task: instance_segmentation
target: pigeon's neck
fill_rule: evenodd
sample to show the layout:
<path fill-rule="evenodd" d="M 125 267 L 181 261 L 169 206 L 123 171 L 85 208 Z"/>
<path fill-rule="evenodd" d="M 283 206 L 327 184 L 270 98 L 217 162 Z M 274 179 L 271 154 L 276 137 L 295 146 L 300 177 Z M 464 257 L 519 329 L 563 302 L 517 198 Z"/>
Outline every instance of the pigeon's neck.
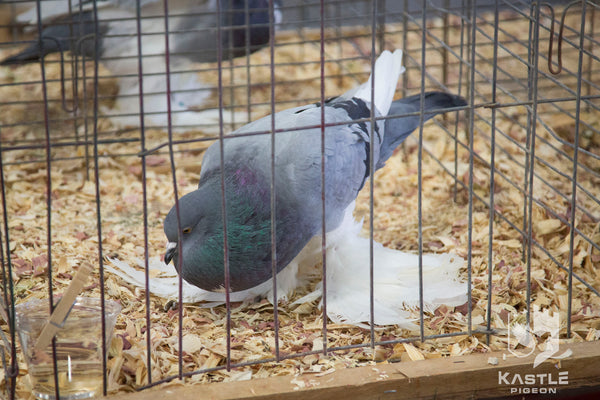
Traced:
<path fill-rule="evenodd" d="M 231 199 L 227 203 L 227 240 L 228 258 L 232 290 L 239 290 L 238 284 L 245 279 L 244 275 L 262 263 L 265 258 L 270 259 L 270 253 L 265 254 L 265 249 L 270 249 L 271 237 L 271 218 L 258 217 L 255 209 L 243 198 Z M 211 234 L 207 236 L 200 250 L 199 258 L 202 262 L 217 278 L 214 282 L 224 282 L 225 242 L 224 226 L 221 219 Z"/>
<path fill-rule="evenodd" d="M 270 195 L 269 188 L 261 184 L 261 179 L 251 170 L 247 168 L 239 168 L 226 179 L 227 202 L 226 202 L 227 238 L 231 262 L 233 257 L 243 258 L 251 256 L 260 248 L 271 241 Z M 207 243 L 205 257 L 223 265 L 224 228 L 221 217 Z"/>

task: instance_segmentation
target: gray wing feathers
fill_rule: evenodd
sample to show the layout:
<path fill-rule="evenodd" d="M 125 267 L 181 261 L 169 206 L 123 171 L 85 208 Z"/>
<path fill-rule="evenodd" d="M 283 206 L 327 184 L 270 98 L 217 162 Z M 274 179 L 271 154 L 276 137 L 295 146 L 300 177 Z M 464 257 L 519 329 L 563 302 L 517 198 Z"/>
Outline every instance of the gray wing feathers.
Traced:
<path fill-rule="evenodd" d="M 348 124 L 327 127 L 325 131 L 325 188 L 326 212 L 328 224 L 327 230 L 334 229 L 341 221 L 345 208 L 353 201 L 364 182 L 366 174 L 368 146 L 364 143 L 370 139 L 362 130 L 360 126 L 351 122 L 346 111 L 341 108 L 326 107 L 326 124 L 348 121 Z M 275 140 L 276 156 L 276 184 L 279 201 L 295 203 L 285 205 L 300 210 L 304 214 L 304 218 L 314 220 L 314 226 L 320 226 L 321 216 L 321 128 L 277 132 Z M 251 123 L 238 130 L 224 140 L 226 163 L 228 170 L 237 168 L 240 160 L 258 170 L 265 179 L 265 185 L 270 184 L 271 134 L 234 137 L 237 133 L 268 132 L 271 128 L 270 115 Z M 290 129 L 305 126 L 315 126 L 321 123 L 321 112 L 319 107 L 312 105 L 283 111 L 274 115 L 276 129 Z M 220 150 L 217 142 L 206 151 L 203 161 L 200 181 L 212 172 L 220 168 Z"/>

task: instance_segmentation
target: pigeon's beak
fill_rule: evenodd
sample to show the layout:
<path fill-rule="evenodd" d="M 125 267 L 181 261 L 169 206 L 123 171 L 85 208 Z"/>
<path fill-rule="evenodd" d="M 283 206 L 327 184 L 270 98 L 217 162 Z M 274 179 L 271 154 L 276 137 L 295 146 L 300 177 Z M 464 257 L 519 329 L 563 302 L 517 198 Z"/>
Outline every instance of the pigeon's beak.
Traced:
<path fill-rule="evenodd" d="M 177 251 L 177 242 L 168 242 L 167 245 L 167 249 L 165 253 L 164 260 L 165 264 L 169 264 Z"/>

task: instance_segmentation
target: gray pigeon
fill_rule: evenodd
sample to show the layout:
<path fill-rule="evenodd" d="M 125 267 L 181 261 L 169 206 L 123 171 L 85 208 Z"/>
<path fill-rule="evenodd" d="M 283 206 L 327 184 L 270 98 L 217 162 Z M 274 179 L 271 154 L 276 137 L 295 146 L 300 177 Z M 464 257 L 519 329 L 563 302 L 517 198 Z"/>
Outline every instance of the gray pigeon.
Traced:
<path fill-rule="evenodd" d="M 353 242 L 346 234 L 334 234 L 344 225 L 357 237 L 351 217 L 356 197 L 370 175 L 371 147 L 375 158 L 373 164 L 378 168 L 382 167 L 393 151 L 419 124 L 419 116 L 380 120 L 373 127 L 369 119 L 372 112 L 378 117 L 420 111 L 420 94 L 392 102 L 398 76 L 404 70 L 401 65 L 402 51 L 384 51 L 375 63 L 375 107 L 371 107 L 371 79 L 356 89 L 326 102 L 293 108 L 275 114 L 275 129 L 283 131 L 275 134 L 276 257 L 279 285 L 280 277 L 311 240 L 322 233 L 321 146 L 321 129 L 313 127 L 320 125 L 322 106 L 325 114 L 325 213 L 326 231 L 332 233 L 331 243 Z M 272 116 L 268 116 L 242 127 L 224 139 L 224 176 L 226 197 L 229 274 L 230 291 L 236 293 L 247 291 L 253 295 L 270 290 L 272 276 L 271 229 L 271 138 L 269 134 L 247 135 L 252 132 L 270 132 Z M 222 293 L 225 288 L 221 186 L 220 150 L 218 141 L 208 149 L 204 157 L 198 189 L 179 198 L 179 223 L 176 208 L 171 209 L 164 222 L 164 230 L 169 242 L 165 258 L 167 265 L 171 260 L 186 282 L 205 290 Z M 463 284 L 451 284 L 463 262 L 457 256 L 442 266 L 435 260 L 432 268 L 440 273 L 432 297 L 457 304 L 464 304 L 466 290 Z M 463 106 L 467 103 L 461 97 L 440 92 L 427 92 L 425 96 L 425 120 L 450 108 Z M 368 244 L 362 247 L 364 265 L 355 267 L 368 274 Z M 328 273 L 339 275 L 345 269 L 352 271 L 351 266 L 331 267 L 328 260 Z M 387 267 L 394 276 L 388 283 L 398 280 L 400 266 Z M 293 276 L 284 278 L 291 281 L 286 287 L 293 289 L 297 283 Z M 400 323 L 400 317 L 385 318 L 378 321 Z M 393 304 L 405 304 L 408 300 L 400 295 Z M 328 310 L 332 293 L 328 275 Z M 348 321 L 355 318 L 341 316 L 336 319 Z M 410 254 L 413 267 L 416 256 Z M 369 320 L 361 315 L 358 320 Z"/>
<path fill-rule="evenodd" d="M 99 38 L 99 53 L 95 56 L 93 0 L 71 0 L 71 10 L 67 0 L 41 2 L 41 15 L 44 28 L 41 34 L 43 46 L 36 40 L 21 52 L 1 61 L 0 65 L 12 65 L 33 62 L 50 53 L 70 50 L 77 54 L 98 59 L 113 74 L 119 76 L 119 96 L 114 108 L 112 121 L 118 126 L 135 126 L 139 124 L 139 112 L 138 45 L 136 0 L 100 0 L 96 1 Z M 198 79 L 196 63 L 217 62 L 217 0 L 169 0 L 169 50 L 172 122 L 173 126 L 198 125 L 199 121 L 209 125 L 218 122 L 218 112 L 212 109 L 202 113 L 191 110 L 202 108 L 202 104 L 210 97 L 212 88 Z M 140 6 L 143 71 L 144 109 L 149 125 L 163 127 L 167 126 L 166 65 L 165 14 L 163 0 L 140 0 Z M 218 0 L 220 4 L 221 45 L 223 60 L 246 55 L 268 44 L 270 39 L 269 0 Z M 18 16 L 17 21 L 37 26 L 37 10 L 34 2 L 32 8 Z M 278 0 L 274 4 L 275 25 L 282 21 Z M 226 112 L 224 118 L 235 118 Z M 237 121 L 244 120 L 238 116 Z"/>
<path fill-rule="evenodd" d="M 459 273 L 464 264 L 464 259 L 451 253 L 418 255 L 387 248 L 360 235 L 363 223 L 353 220 L 354 198 L 369 176 L 371 145 L 375 154 L 374 165 L 380 169 L 395 149 L 419 124 L 419 116 L 403 116 L 399 114 L 419 112 L 421 99 L 419 95 L 392 102 L 398 76 L 404 70 L 401 65 L 402 51 L 396 50 L 393 54 L 385 50 L 378 59 L 373 74 L 365 84 L 325 103 L 325 164 L 327 317 L 334 322 L 366 327 L 371 321 L 377 325 L 393 325 L 412 330 L 417 328 L 410 310 L 423 305 L 424 311 L 431 311 L 443 304 L 450 307 L 464 304 L 467 299 L 467 286 Z M 271 264 L 270 185 L 271 135 L 249 135 L 253 132 L 270 132 L 271 115 L 254 122 L 224 138 L 228 248 L 230 275 L 230 301 L 252 302 L 258 297 L 265 297 L 272 302 L 287 299 L 296 288 L 314 275 L 322 254 L 321 232 L 321 104 L 313 104 L 275 113 L 275 140 L 275 167 L 277 284 L 273 285 Z M 224 303 L 223 229 L 221 211 L 221 176 L 219 143 L 207 149 L 203 162 L 199 188 L 179 199 L 180 224 L 174 207 L 165 218 L 164 228 L 168 241 L 165 263 L 172 261 L 183 277 L 180 298 L 178 273 L 154 256 L 148 260 L 153 275 L 147 288 L 153 295 L 208 307 Z M 461 97 L 438 92 L 431 92 L 424 95 L 424 119 L 466 104 Z M 106 270 L 141 288 L 146 288 L 145 262 L 136 260 L 142 270 L 131 267 L 126 261 L 111 258 Z M 292 304 L 311 302 L 324 295 L 321 280 L 312 291 Z M 379 117 L 389 117 L 370 127 L 371 110 Z M 374 76 L 375 108 L 371 107 L 371 80 Z M 373 279 L 370 278 L 370 252 L 373 247 Z M 423 294 L 419 289 L 422 275 Z"/>

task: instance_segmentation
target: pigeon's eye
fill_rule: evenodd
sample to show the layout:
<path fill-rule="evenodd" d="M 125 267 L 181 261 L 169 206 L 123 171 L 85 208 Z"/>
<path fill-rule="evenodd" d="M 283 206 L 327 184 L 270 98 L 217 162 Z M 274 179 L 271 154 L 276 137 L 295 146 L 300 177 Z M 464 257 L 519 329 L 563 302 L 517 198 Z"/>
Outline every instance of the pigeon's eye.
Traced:
<path fill-rule="evenodd" d="M 192 228 L 188 227 L 185 228 L 181 231 L 185 234 L 187 234 L 191 232 L 192 230 Z"/>

